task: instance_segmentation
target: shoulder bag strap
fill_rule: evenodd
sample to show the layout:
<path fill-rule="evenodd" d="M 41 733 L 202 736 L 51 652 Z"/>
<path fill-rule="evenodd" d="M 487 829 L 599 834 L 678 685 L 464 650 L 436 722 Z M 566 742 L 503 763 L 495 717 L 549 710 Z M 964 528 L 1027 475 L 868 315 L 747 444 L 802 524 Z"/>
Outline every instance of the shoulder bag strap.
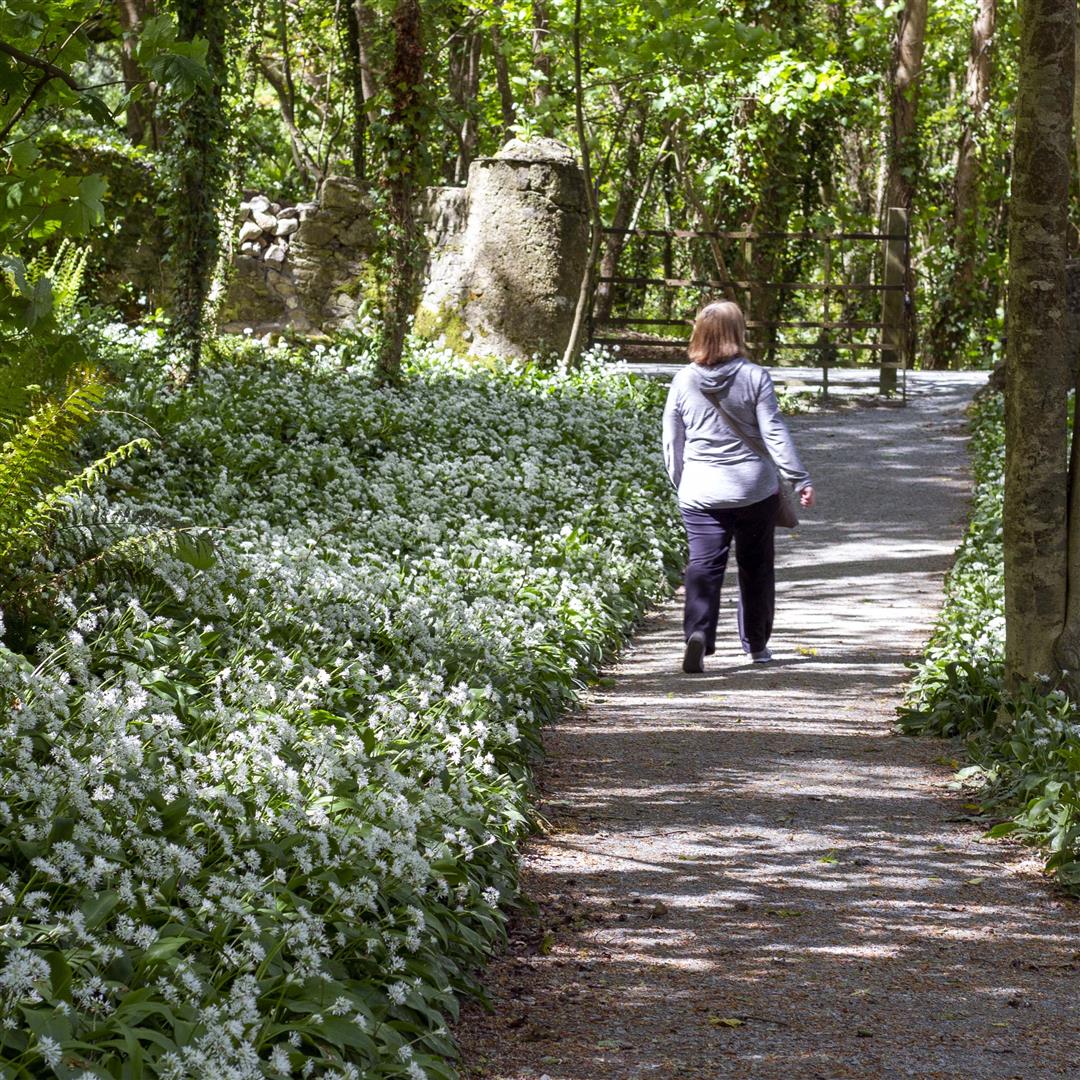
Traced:
<path fill-rule="evenodd" d="M 772 464 L 777 473 L 779 484 L 778 492 L 779 500 L 777 509 L 776 524 L 786 528 L 794 528 L 800 525 L 792 488 L 772 459 L 763 440 L 759 437 L 748 435 L 727 411 L 718 399 L 710 394 L 704 395 L 721 415 L 725 423 L 738 438 L 763 460 Z"/>
<path fill-rule="evenodd" d="M 711 393 L 703 394 L 717 410 L 730 430 L 746 445 L 756 454 L 764 460 L 775 465 L 763 440 L 758 436 L 749 435 L 722 405 L 718 395 Z"/>

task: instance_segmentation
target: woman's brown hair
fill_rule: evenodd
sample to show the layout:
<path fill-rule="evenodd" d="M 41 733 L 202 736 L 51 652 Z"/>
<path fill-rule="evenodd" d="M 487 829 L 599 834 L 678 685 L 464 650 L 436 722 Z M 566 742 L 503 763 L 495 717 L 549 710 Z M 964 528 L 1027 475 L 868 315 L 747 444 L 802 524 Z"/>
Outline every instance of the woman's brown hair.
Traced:
<path fill-rule="evenodd" d="M 694 363 L 705 366 L 711 366 L 746 354 L 745 334 L 746 330 L 744 314 L 738 304 L 732 301 L 717 301 L 708 304 L 697 314 L 688 348 L 688 356 Z"/>

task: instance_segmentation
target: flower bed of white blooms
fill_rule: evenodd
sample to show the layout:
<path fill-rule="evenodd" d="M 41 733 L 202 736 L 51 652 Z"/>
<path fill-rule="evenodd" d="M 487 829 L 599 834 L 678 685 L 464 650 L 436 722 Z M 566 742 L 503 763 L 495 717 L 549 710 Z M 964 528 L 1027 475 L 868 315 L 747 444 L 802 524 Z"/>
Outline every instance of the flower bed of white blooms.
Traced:
<path fill-rule="evenodd" d="M 459 364 L 433 350 L 414 356 L 400 389 L 376 389 L 357 343 L 305 354 L 238 344 L 187 391 L 172 388 L 159 347 L 114 329 L 108 348 L 124 372 L 113 406 L 95 437 L 105 447 L 153 425 L 161 447 L 115 473 L 92 509 L 100 515 L 210 526 L 217 551 L 209 566 L 158 553 L 148 576 L 124 573 L 66 596 L 58 619 L 28 658 L 0 648 L 4 709 L 0 743 L 0 1074 L 12 1077 L 234 1078 L 263 1077 L 452 1077 L 455 1050 L 446 1025 L 501 932 L 515 885 L 513 846 L 529 826 L 529 764 L 542 722 L 563 710 L 648 604 L 667 590 L 683 545 L 657 444 L 662 389 L 594 365 L 571 377 L 525 369 L 495 373 Z"/>

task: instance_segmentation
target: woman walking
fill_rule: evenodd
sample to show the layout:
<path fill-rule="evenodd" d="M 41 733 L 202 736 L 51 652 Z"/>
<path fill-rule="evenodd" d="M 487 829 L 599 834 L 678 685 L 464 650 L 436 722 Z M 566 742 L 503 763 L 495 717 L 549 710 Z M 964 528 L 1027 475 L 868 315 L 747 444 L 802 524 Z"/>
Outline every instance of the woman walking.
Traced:
<path fill-rule="evenodd" d="M 734 541 L 739 584 L 738 626 L 743 649 L 756 664 L 768 662 L 774 611 L 774 531 L 781 481 L 793 484 L 803 507 L 814 505 L 814 491 L 780 414 L 769 372 L 746 359 L 744 316 L 737 303 L 725 301 L 708 304 L 697 316 L 687 351 L 692 362 L 675 374 L 664 410 L 663 439 L 666 467 L 676 489 L 689 543 L 689 559 L 684 578 L 685 598 L 683 671 L 702 673 L 704 656 L 714 653 L 721 587 L 731 546 Z"/>

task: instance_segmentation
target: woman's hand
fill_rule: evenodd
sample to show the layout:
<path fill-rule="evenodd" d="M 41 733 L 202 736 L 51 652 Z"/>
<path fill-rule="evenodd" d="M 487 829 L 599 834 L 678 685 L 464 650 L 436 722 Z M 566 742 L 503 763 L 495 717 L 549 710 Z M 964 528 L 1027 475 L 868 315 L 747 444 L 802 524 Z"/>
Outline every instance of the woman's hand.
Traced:
<path fill-rule="evenodd" d="M 813 507 L 815 503 L 815 495 L 813 486 L 808 485 L 799 492 L 800 505 L 805 508 Z"/>

